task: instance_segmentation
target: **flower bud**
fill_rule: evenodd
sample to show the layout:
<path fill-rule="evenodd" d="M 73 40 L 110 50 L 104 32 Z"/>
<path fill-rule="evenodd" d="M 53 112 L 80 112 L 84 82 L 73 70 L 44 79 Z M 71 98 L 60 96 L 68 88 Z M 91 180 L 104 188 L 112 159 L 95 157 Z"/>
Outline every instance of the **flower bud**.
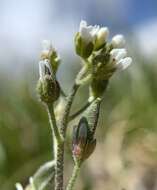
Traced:
<path fill-rule="evenodd" d="M 51 42 L 47 40 L 44 40 L 43 43 L 43 49 L 41 53 L 41 60 L 48 60 L 50 63 L 53 73 L 56 74 L 57 71 L 60 64 L 60 58 L 57 53 L 56 51 L 52 46 Z"/>
<path fill-rule="evenodd" d="M 95 49 L 98 50 L 101 48 L 102 48 L 102 47 L 106 42 L 107 39 L 109 35 L 109 31 L 107 27 L 102 27 L 102 29 L 101 27 L 97 33 L 96 41 L 95 45 Z"/>
<path fill-rule="evenodd" d="M 124 48 L 125 44 L 125 39 L 123 35 L 117 34 L 119 35 L 115 35 L 112 39 L 111 43 L 114 49 L 115 48 Z"/>
<path fill-rule="evenodd" d="M 87 120 L 84 116 L 80 121 L 77 127 L 76 125 L 73 132 L 73 155 L 75 160 L 78 161 L 83 161 L 89 157 L 93 152 L 96 146 L 96 139 L 93 138 L 93 135 L 90 130 L 88 124 Z"/>
<path fill-rule="evenodd" d="M 40 100 L 45 103 L 52 103 L 58 99 L 60 94 L 60 88 L 59 84 L 53 75 L 49 62 L 45 60 L 46 61 L 40 61 L 39 64 L 39 71 L 40 77 L 37 84 L 37 90 Z"/>
<path fill-rule="evenodd" d="M 52 77 L 48 75 L 45 75 L 43 79 L 39 79 L 37 85 L 37 90 L 39 97 L 42 102 L 48 103 L 52 103 L 57 100 L 60 94 L 60 90 L 59 83 L 56 81 L 58 80 L 52 79 Z"/>
<path fill-rule="evenodd" d="M 78 55 L 83 58 L 85 59 L 89 57 L 91 54 L 93 50 L 94 46 L 92 41 L 88 41 L 90 42 L 84 40 L 81 36 L 80 33 L 77 33 L 75 37 L 75 50 L 77 54 Z"/>

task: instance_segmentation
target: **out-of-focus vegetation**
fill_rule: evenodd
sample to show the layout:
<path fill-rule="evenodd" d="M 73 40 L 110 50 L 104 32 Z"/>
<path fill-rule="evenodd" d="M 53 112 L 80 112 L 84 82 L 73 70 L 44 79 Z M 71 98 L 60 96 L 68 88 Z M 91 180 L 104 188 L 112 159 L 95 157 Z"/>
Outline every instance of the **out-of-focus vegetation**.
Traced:
<path fill-rule="evenodd" d="M 120 189 L 134 190 L 141 188 L 153 189 L 156 184 L 157 178 L 157 119 L 156 115 L 157 111 L 157 64 L 139 59 L 133 57 L 134 63 L 126 72 L 117 73 L 112 79 L 105 96 L 97 131 L 97 146 L 96 150 L 89 160 L 85 162 L 79 179 L 77 185 L 77 189 L 92 190 L 101 190 L 105 189 L 109 190 Z M 51 147 L 51 132 L 49 126 L 47 115 L 43 107 L 37 100 L 35 93 L 35 76 L 32 84 L 30 76 L 28 81 L 26 76 L 21 80 L 12 80 L 1 74 L 0 79 L 0 190 L 11 190 L 15 188 L 14 185 L 18 180 L 24 184 L 28 183 L 28 176 L 31 176 L 38 167 L 46 161 L 51 159 L 52 154 Z M 66 159 L 67 171 L 70 171 L 73 163 L 71 156 Z M 77 96 L 77 102 L 73 109 L 78 109 L 81 104 L 82 106 L 85 102 Z M 86 96 L 87 90 L 85 86 L 80 92 Z M 67 152 L 70 152 L 71 145 L 69 137 L 69 144 L 67 144 Z M 70 74 L 71 70 L 66 72 Z"/>

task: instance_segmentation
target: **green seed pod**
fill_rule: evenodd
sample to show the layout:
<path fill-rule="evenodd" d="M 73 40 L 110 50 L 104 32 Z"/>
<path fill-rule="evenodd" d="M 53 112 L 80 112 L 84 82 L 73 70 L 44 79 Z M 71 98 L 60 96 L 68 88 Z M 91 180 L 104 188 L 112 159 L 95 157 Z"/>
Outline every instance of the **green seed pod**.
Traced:
<path fill-rule="evenodd" d="M 88 42 L 85 41 L 85 39 L 84 41 L 80 35 L 80 33 L 78 32 L 75 37 L 75 49 L 77 54 L 81 57 L 85 59 L 89 57 L 91 54 L 93 50 L 94 46 L 92 41 Z"/>
<path fill-rule="evenodd" d="M 92 134 L 89 128 L 87 119 L 84 116 L 80 121 L 78 125 L 79 126 L 75 126 L 73 132 L 73 139 L 72 143 L 73 147 L 73 155 L 75 160 L 78 161 L 83 161 L 89 157 L 93 152 L 96 146 L 96 139 L 94 139 Z"/>
<path fill-rule="evenodd" d="M 59 97 L 60 93 L 60 87 L 58 82 L 56 81 L 58 80 L 52 79 L 51 75 L 45 75 L 44 77 L 39 79 L 37 85 L 37 90 L 40 100 L 45 103 L 52 103 L 56 101 Z"/>

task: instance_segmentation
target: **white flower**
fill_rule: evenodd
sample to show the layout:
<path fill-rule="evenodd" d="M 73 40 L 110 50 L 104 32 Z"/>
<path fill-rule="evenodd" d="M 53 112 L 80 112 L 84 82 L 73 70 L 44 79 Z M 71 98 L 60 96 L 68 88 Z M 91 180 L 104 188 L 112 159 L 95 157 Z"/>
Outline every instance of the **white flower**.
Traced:
<path fill-rule="evenodd" d="M 119 61 L 119 60 L 124 58 L 127 56 L 127 52 L 126 49 L 113 49 L 112 51 L 111 49 L 110 56 L 111 54 L 111 59 L 116 59 L 114 60 Z"/>
<path fill-rule="evenodd" d="M 130 67 L 130 65 L 132 62 L 132 58 L 131 57 L 127 57 L 123 59 L 122 59 L 118 62 L 117 62 L 116 66 L 117 64 L 117 69 L 122 70 L 126 69 L 129 65 Z"/>
<path fill-rule="evenodd" d="M 114 48 L 123 48 L 125 45 L 125 39 L 123 35 L 117 34 L 119 35 L 115 35 L 112 39 L 111 44 L 112 44 Z"/>
<path fill-rule="evenodd" d="M 21 184 L 20 183 L 16 183 L 15 185 L 17 190 L 24 190 Z"/>
<path fill-rule="evenodd" d="M 102 29 L 101 27 L 97 33 L 97 38 L 99 42 L 104 43 L 108 37 L 109 35 L 109 29 L 106 27 L 102 27 Z"/>
<path fill-rule="evenodd" d="M 49 63 L 49 60 L 46 59 L 44 60 L 39 61 L 39 75 L 42 80 L 46 74 L 51 75 L 52 75 L 52 71 L 51 67 Z"/>
<path fill-rule="evenodd" d="M 96 35 L 99 29 L 99 26 L 96 25 L 94 26 L 89 25 L 88 27 L 87 22 L 82 20 L 80 23 L 80 25 L 79 32 L 81 36 L 87 43 L 92 41 L 95 40 Z"/>
<path fill-rule="evenodd" d="M 127 58 L 127 53 L 126 49 L 113 49 L 113 51 L 112 49 L 110 53 L 111 59 L 111 63 L 114 63 L 115 64 L 117 69 L 123 70 L 127 68 L 131 63 L 132 62 L 132 58 L 128 57 Z"/>

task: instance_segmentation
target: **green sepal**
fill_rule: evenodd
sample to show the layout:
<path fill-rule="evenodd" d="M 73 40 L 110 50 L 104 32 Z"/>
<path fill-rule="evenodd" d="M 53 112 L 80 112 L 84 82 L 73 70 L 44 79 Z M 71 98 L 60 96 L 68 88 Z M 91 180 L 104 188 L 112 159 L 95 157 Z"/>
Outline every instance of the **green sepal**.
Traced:
<path fill-rule="evenodd" d="M 42 79 L 39 79 L 37 85 L 37 92 L 41 101 L 45 103 L 52 103 L 58 99 L 60 94 L 60 88 L 59 84 L 56 79 L 54 79 L 49 75 L 44 75 L 46 76 Z"/>
<path fill-rule="evenodd" d="M 90 42 L 86 43 L 86 41 L 82 39 L 79 33 L 80 32 L 78 32 L 75 37 L 75 50 L 77 54 L 78 55 L 83 58 L 86 59 L 91 55 L 94 48 L 94 46 L 93 42 Z"/>
<path fill-rule="evenodd" d="M 93 96 L 95 98 L 102 97 L 108 85 L 108 80 L 98 80 L 94 78 L 93 79 L 91 83 L 90 90 L 91 96 Z"/>

